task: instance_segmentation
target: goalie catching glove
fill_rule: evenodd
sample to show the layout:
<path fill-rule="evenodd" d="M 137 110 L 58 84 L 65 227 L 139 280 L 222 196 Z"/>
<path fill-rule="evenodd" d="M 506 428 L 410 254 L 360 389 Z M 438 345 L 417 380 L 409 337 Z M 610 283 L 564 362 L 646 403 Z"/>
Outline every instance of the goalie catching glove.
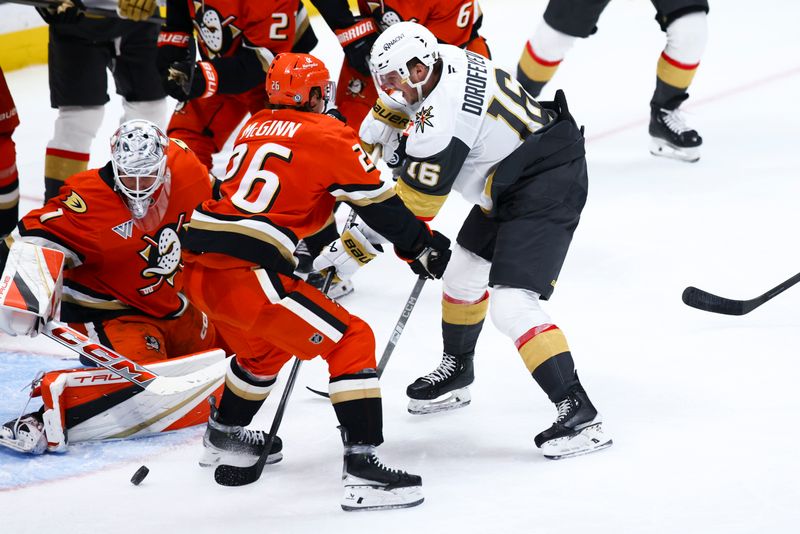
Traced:
<path fill-rule="evenodd" d="M 373 245 L 364 235 L 358 226 L 354 225 L 343 232 L 340 238 L 327 245 L 313 263 L 314 270 L 321 272 L 333 268 L 338 278 L 343 281 L 350 279 L 359 268 L 369 262 L 382 251 L 379 245 Z"/>

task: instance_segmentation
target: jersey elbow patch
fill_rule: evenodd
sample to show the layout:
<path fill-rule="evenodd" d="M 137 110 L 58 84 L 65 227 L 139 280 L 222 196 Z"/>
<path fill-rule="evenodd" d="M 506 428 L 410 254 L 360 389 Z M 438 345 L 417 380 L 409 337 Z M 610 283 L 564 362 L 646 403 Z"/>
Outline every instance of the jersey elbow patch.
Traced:
<path fill-rule="evenodd" d="M 447 198 L 447 194 L 441 195 L 435 195 L 414 189 L 402 180 L 399 180 L 395 187 L 397 194 L 409 210 L 417 217 L 429 220 L 435 217 Z"/>

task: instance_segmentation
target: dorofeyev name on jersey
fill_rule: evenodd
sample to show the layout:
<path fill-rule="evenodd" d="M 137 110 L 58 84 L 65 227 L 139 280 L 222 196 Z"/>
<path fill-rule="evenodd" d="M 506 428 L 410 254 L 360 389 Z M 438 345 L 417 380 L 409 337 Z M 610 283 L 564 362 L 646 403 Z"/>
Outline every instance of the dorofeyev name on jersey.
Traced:
<path fill-rule="evenodd" d="M 461 110 L 479 116 L 481 115 L 485 98 L 487 82 L 487 71 L 485 58 L 475 53 L 466 50 L 467 64 L 466 83 Z"/>

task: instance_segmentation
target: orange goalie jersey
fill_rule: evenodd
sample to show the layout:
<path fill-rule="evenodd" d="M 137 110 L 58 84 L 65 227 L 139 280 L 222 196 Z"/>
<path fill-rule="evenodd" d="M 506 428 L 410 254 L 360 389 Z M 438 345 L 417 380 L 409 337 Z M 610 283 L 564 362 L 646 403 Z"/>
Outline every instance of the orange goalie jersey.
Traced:
<path fill-rule="evenodd" d="M 195 206 L 212 195 L 208 171 L 182 143 L 171 140 L 167 155 L 167 171 L 171 177 L 165 187 L 170 198 L 160 224 L 147 233 L 134 224 L 130 211 L 114 188 L 114 176 L 110 161 L 105 167 L 76 174 L 65 182 L 58 197 L 53 198 L 41 208 L 31 211 L 18 224 L 18 233 L 27 241 L 64 252 L 66 256 L 61 316 L 65 322 L 80 323 L 105 320 L 124 315 L 142 313 L 159 319 L 179 316 L 185 310 L 188 301 L 180 292 L 182 285 L 182 266 L 179 234 L 187 222 Z"/>

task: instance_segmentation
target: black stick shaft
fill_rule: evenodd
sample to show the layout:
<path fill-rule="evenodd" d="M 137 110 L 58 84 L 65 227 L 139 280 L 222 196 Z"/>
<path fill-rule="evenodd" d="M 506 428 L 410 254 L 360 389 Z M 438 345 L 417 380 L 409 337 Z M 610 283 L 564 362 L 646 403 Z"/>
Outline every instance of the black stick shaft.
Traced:
<path fill-rule="evenodd" d="M 47 8 L 52 7 L 54 8 L 60 6 L 60 2 L 41 0 L 0 0 L 0 4 L 7 3 L 12 3 L 37 7 Z M 115 10 L 91 7 L 86 7 L 84 11 L 89 15 L 93 15 L 110 18 L 115 18 L 122 19 Z M 159 16 L 153 16 L 141 22 L 153 23 L 161 25 L 165 23 L 165 19 Z"/>

